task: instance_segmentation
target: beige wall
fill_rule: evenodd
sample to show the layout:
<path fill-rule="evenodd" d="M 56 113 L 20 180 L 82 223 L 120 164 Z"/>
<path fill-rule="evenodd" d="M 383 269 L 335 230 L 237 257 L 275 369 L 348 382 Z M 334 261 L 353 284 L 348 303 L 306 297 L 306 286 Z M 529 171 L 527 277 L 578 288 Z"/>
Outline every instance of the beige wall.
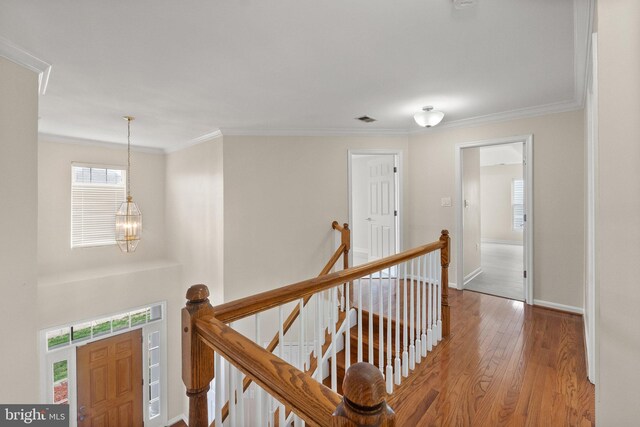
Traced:
<path fill-rule="evenodd" d="M 480 268 L 481 264 L 481 251 L 480 247 L 481 237 L 481 199 L 480 176 L 480 148 L 467 148 L 462 151 L 462 161 L 463 165 L 462 170 L 463 212 L 464 236 L 463 243 L 463 273 L 466 278 Z"/>
<path fill-rule="evenodd" d="M 76 162 L 126 166 L 126 148 L 114 148 L 91 145 L 59 143 L 46 138 L 38 143 L 38 272 L 38 329 L 43 329 L 107 315 L 155 302 L 167 301 L 168 397 L 168 419 L 183 413 L 182 395 L 180 339 L 180 310 L 184 303 L 184 294 L 181 265 L 167 258 L 165 223 L 165 154 L 132 151 L 131 194 L 143 213 L 143 230 L 142 239 L 135 253 L 124 254 L 115 246 L 70 249 L 71 163 Z"/>
<path fill-rule="evenodd" d="M 38 75 L 0 56 L 0 198 L 2 205 L 0 212 L 0 223 L 2 227 L 2 244 L 0 248 L 0 310 L 2 317 L 0 324 L 0 333 L 3 343 L 0 347 L 0 378 L 4 387 L 0 387 L 0 403 L 38 402 L 38 376 L 24 374 L 37 371 L 38 362 L 37 341 L 37 311 L 34 306 L 37 299 L 37 152 Z"/>
<path fill-rule="evenodd" d="M 70 144 L 53 142 L 49 139 L 42 139 L 38 145 L 38 191 L 39 209 L 42 214 L 38 216 L 38 266 L 40 281 L 59 281 L 59 276 L 86 269 L 88 276 L 95 269 L 106 270 L 112 268 L 114 272 L 126 265 L 139 263 L 166 257 L 165 244 L 165 203 L 164 199 L 165 187 L 165 159 L 163 153 L 132 152 L 131 194 L 143 214 L 143 235 L 136 252 L 127 254 L 121 252 L 116 245 L 110 246 L 70 249 L 71 187 L 71 163 L 75 162 L 126 166 L 127 156 L 126 148 L 108 148 L 83 144 Z"/>
<path fill-rule="evenodd" d="M 452 247 L 455 247 L 455 216 L 453 207 L 440 207 L 440 197 L 449 196 L 454 202 L 455 188 L 455 147 L 457 143 L 527 134 L 533 134 L 534 176 L 533 180 L 534 204 L 534 298 L 581 308 L 583 303 L 584 201 L 583 190 L 584 172 L 584 131 L 582 111 L 569 112 L 466 128 L 436 129 L 411 136 L 409 141 L 410 159 L 409 164 L 411 188 L 409 203 L 411 227 L 408 231 L 413 245 L 432 240 L 444 228 L 449 229 L 452 236 Z M 457 283 L 455 252 L 450 267 L 450 281 Z"/>
<path fill-rule="evenodd" d="M 331 221 L 348 222 L 348 196 L 347 169 L 349 149 L 376 148 L 399 149 L 403 151 L 406 166 L 407 137 L 252 137 L 224 136 L 224 293 L 227 301 L 316 276 L 334 251 L 334 232 L 331 228 Z M 404 178 L 406 201 L 407 186 Z M 404 215 L 405 225 L 408 218 Z"/>
<path fill-rule="evenodd" d="M 483 215 L 482 220 L 481 233 L 482 239 L 504 242 L 511 242 L 521 244 L 523 240 L 523 231 L 513 231 L 511 198 L 512 192 L 512 183 L 514 179 L 522 179 L 523 168 L 521 164 L 510 164 L 508 165 L 497 165 L 481 167 L 481 202 Z"/>
<path fill-rule="evenodd" d="M 599 214 L 597 221 L 597 237 L 599 280 L 596 290 L 597 347 L 599 351 L 596 396 L 596 418 L 599 425 L 605 427 L 637 425 L 640 418 L 640 348 L 640 291 L 637 266 L 640 259 L 640 225 L 637 220 L 640 208 L 640 79 L 640 4 L 637 0 L 598 1 L 598 34 L 599 140 L 598 144 Z"/>
<path fill-rule="evenodd" d="M 183 277 L 180 286 L 184 294 L 190 285 L 201 283 L 209 286 L 212 304 L 224 302 L 223 273 L 223 201 L 223 160 L 222 155 L 223 141 L 221 137 L 167 155 L 167 192 L 166 205 L 167 227 L 170 257 L 183 265 Z"/>

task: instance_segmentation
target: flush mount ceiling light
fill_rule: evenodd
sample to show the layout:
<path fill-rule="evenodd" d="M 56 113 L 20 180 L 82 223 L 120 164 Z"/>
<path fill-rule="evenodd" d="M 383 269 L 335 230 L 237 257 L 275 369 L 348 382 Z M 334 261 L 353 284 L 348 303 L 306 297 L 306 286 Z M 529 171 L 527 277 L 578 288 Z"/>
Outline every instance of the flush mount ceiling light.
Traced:
<path fill-rule="evenodd" d="M 116 214 L 116 241 L 122 252 L 129 253 L 135 251 L 140 240 L 142 229 L 142 216 L 139 209 L 133 200 L 130 191 L 130 178 L 131 160 L 130 137 L 130 128 L 131 122 L 135 118 L 130 116 L 123 116 L 128 124 L 127 143 L 128 152 L 126 182 L 127 200 L 122 203 Z"/>
<path fill-rule="evenodd" d="M 436 125 L 440 123 L 444 116 L 444 113 L 440 111 L 434 110 L 432 106 L 425 106 L 423 110 L 419 112 L 414 115 L 414 119 L 419 126 L 426 127 L 431 127 Z"/>

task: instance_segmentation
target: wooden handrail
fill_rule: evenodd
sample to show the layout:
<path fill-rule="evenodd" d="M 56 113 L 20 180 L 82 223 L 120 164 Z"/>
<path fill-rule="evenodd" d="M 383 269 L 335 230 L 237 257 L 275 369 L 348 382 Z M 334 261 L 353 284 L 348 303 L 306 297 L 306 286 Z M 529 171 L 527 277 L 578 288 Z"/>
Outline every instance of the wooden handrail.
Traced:
<path fill-rule="evenodd" d="M 349 282 L 433 251 L 447 247 L 448 241 L 439 240 L 428 244 L 414 248 L 392 256 L 351 268 L 300 282 L 219 305 L 214 307 L 217 319 L 225 323 L 229 323 L 308 296 L 344 283 Z M 445 278 L 443 275 L 443 283 Z"/>
<path fill-rule="evenodd" d="M 295 412 L 310 426 L 331 426 L 332 413 L 342 400 L 340 396 L 322 384 L 237 332 L 213 316 L 205 316 L 195 321 L 197 335 L 202 337 L 203 341 L 226 359 L 232 361 L 234 366 L 254 381 L 269 394 L 288 407 L 295 408 Z"/>

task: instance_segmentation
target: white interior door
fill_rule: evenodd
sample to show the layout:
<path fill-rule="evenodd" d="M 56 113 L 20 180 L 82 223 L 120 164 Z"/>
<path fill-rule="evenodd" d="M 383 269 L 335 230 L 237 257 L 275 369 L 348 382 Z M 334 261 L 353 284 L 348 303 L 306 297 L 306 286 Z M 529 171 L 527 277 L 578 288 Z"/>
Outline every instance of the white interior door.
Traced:
<path fill-rule="evenodd" d="M 375 158 L 367 162 L 368 170 L 368 215 L 366 219 L 368 224 L 369 236 L 368 261 L 373 261 L 390 255 L 396 252 L 395 244 L 396 240 L 396 210 L 395 203 L 396 199 L 395 188 L 395 159 L 393 155 L 375 156 Z"/>

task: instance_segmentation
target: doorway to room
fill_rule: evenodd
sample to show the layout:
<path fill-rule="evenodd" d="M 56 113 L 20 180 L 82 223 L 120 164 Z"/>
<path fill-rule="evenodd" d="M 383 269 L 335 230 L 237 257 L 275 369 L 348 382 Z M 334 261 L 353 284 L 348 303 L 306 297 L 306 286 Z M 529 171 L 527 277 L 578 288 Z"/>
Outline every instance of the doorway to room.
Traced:
<path fill-rule="evenodd" d="M 532 249 L 531 228 L 531 166 L 527 160 L 531 157 L 531 136 L 461 144 L 456 147 L 458 189 L 457 218 L 458 222 L 457 267 L 458 287 L 464 289 L 532 303 L 531 274 Z"/>
<path fill-rule="evenodd" d="M 349 221 L 352 232 L 352 260 L 351 265 L 359 265 L 397 253 L 400 246 L 400 222 L 399 201 L 401 196 L 400 191 L 400 153 L 395 151 L 374 150 L 349 151 Z"/>

